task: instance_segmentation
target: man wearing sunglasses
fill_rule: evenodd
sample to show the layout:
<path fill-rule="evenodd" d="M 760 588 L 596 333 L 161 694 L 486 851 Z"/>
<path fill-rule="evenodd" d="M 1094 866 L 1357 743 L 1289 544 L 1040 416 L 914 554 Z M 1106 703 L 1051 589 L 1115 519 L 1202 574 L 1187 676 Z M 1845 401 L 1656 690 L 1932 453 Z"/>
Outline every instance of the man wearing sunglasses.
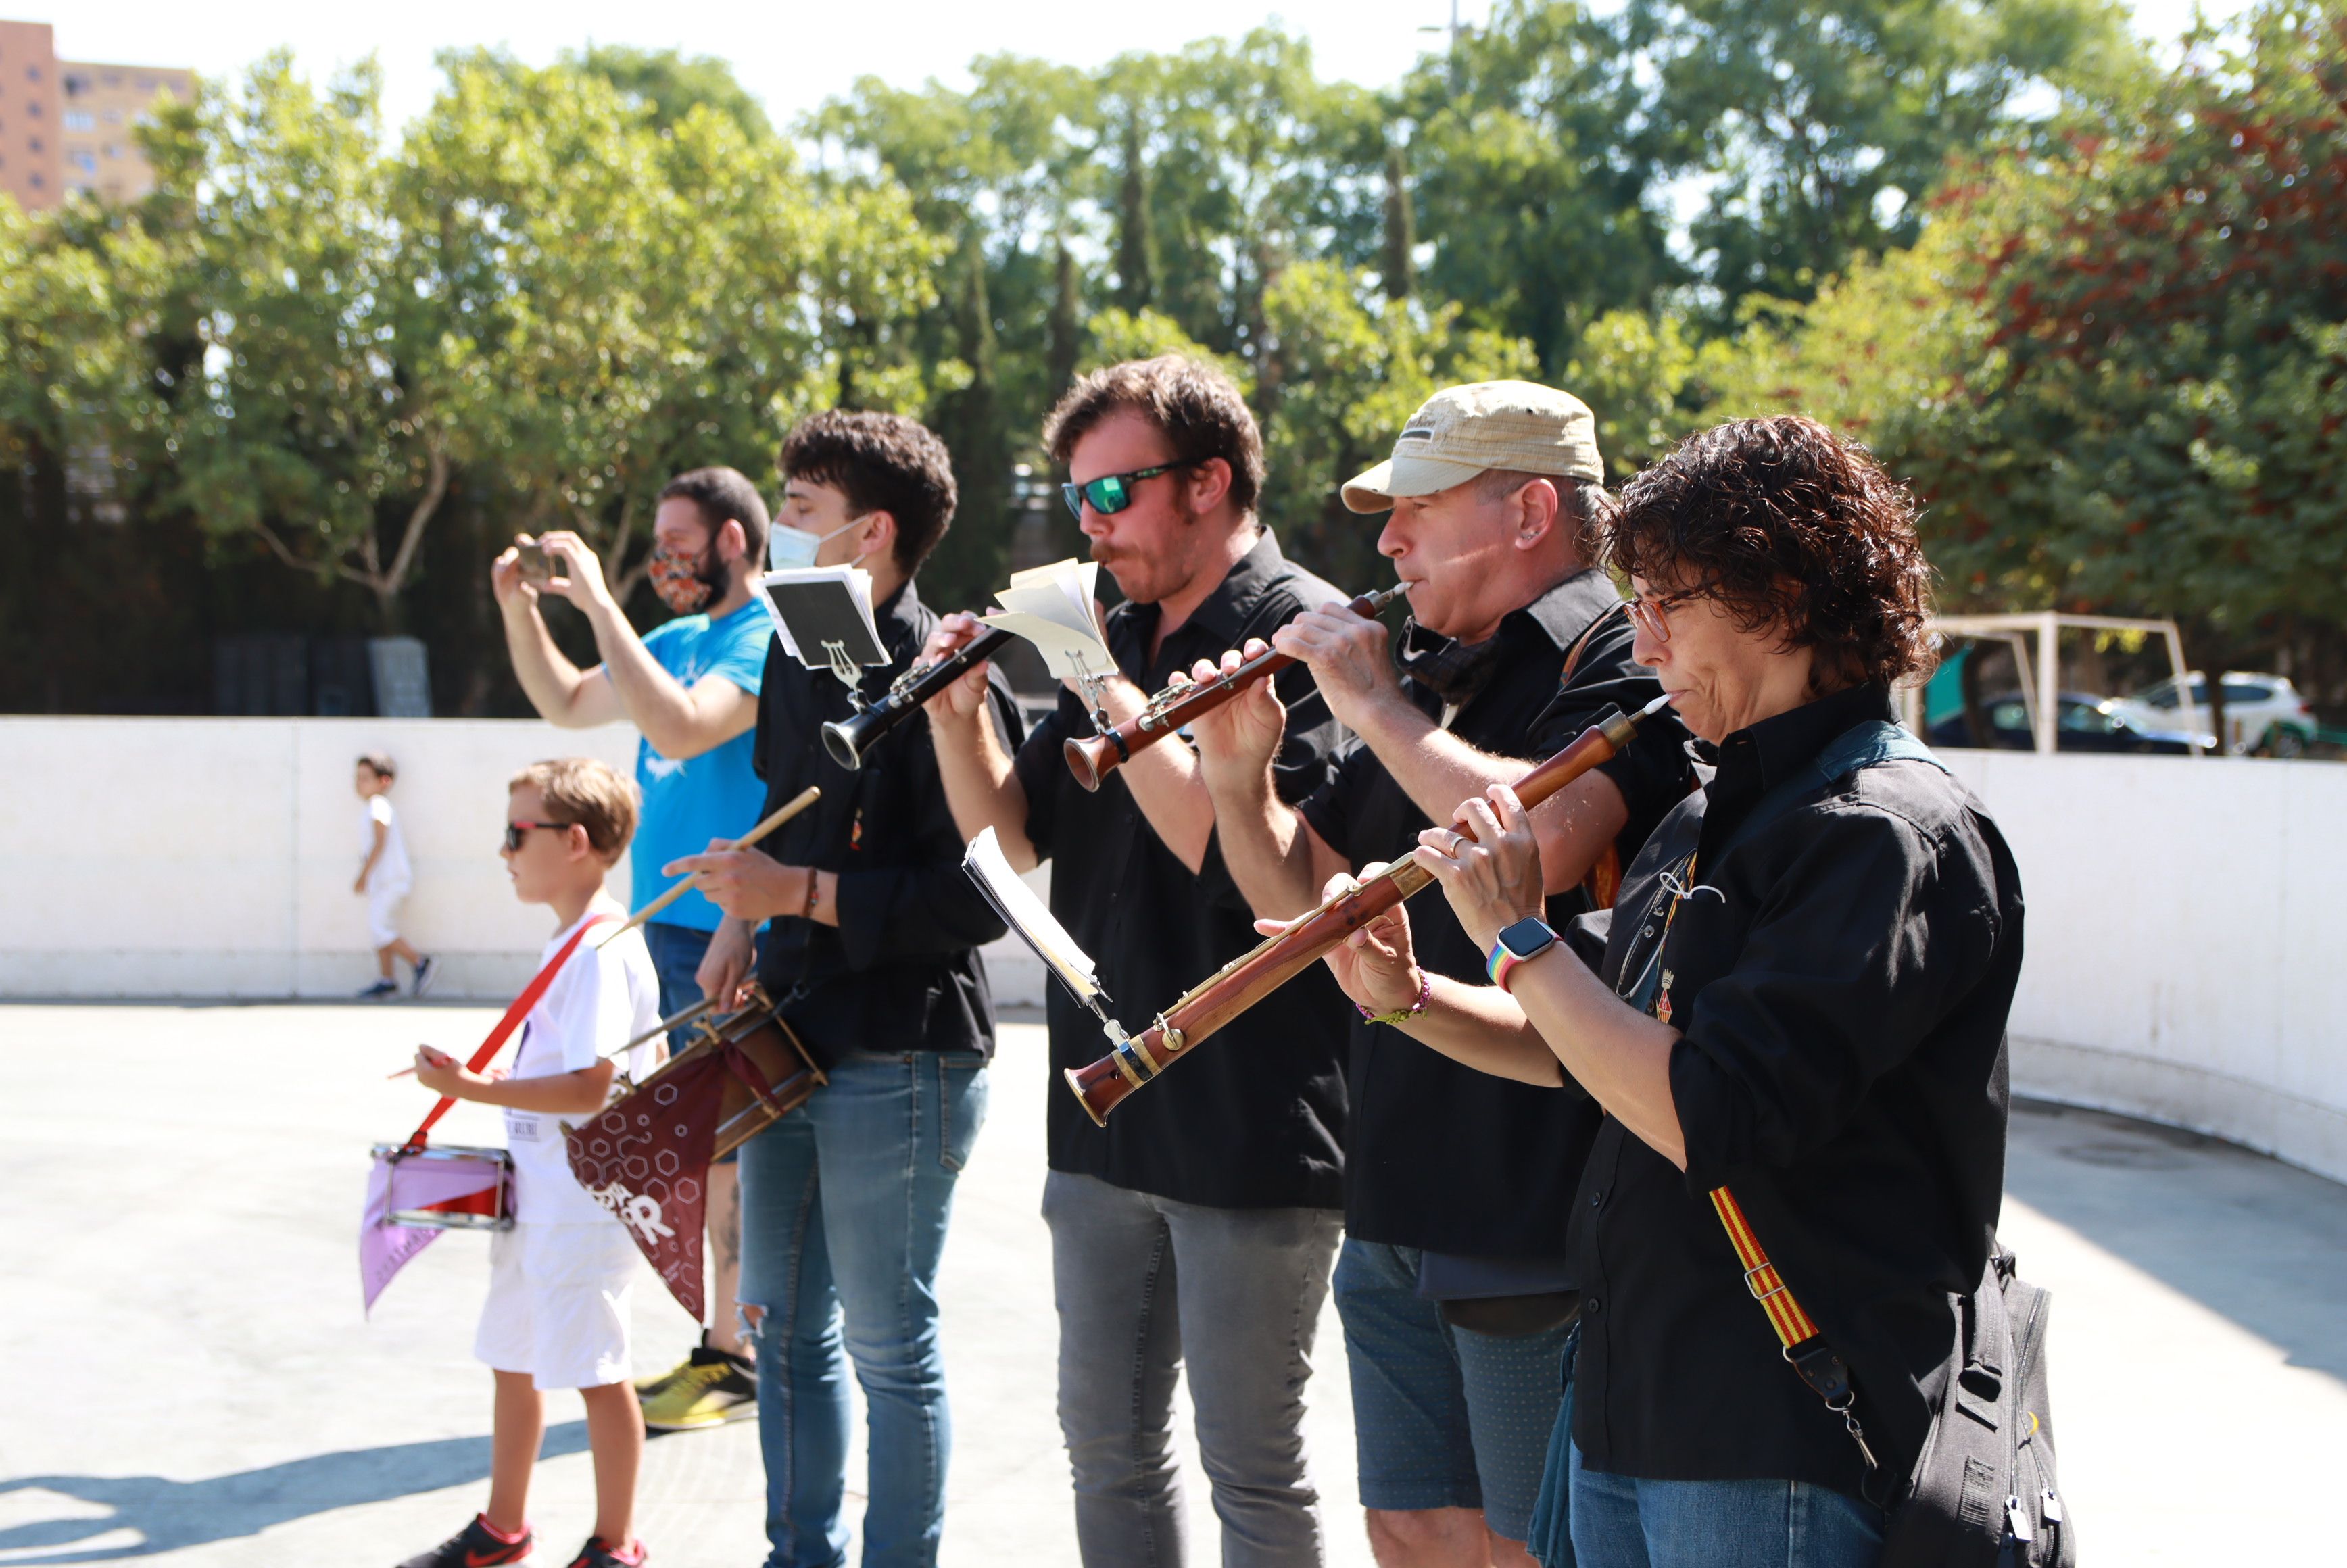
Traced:
<path fill-rule="evenodd" d="M 1319 1562 L 1318 1501 L 1302 1458 L 1302 1393 L 1337 1231 L 1344 1118 L 1342 999 L 1313 973 L 1281 989 L 1100 1128 L 1051 1074 L 1044 1214 L 1051 1227 L 1061 1332 L 1059 1407 L 1074 1482 L 1079 1544 L 1087 1564 L 1181 1563 L 1180 1505 L 1171 1430 L 1175 1378 L 1185 1372 L 1224 1535 L 1222 1561 L 1239 1568 Z M 1236 386 L 1211 366 L 1169 356 L 1109 367 L 1080 381 L 1051 415 L 1045 436 L 1092 549 L 1126 597 L 1106 622 L 1120 672 L 1104 699 L 1111 721 L 1122 722 L 1174 674 L 1343 593 L 1290 565 L 1253 512 L 1264 475 L 1260 436 Z M 1122 1024 L 1136 1033 L 1183 991 L 1255 944 L 1249 910 L 1221 863 L 1209 800 L 1188 746 L 1165 743 L 1140 752 L 1088 794 L 1067 768 L 1063 743 L 1094 732 L 1086 702 L 1071 691 L 1014 754 L 978 721 L 984 680 L 975 674 L 930 702 L 939 764 L 963 835 L 992 827 L 1014 866 L 1052 858 L 1051 911 L 1092 957 Z M 1324 778 L 1338 733 L 1323 710 L 1296 723 L 1267 763 L 1285 798 L 1301 798 Z M 1056 989 L 1049 999 L 1052 1065 L 1064 1070 L 1098 1059 L 1106 1043 L 1091 1016 Z M 932 658 L 972 635 L 969 617 L 951 617 L 928 648 Z M 1279 680 L 1290 705 L 1309 690 L 1292 670 Z"/>
<path fill-rule="evenodd" d="M 1322 787 L 1295 804 L 1272 786 L 1269 768 L 1286 715 L 1260 687 L 1196 723 L 1199 758 L 1230 869 L 1261 917 L 1286 919 L 1317 904 L 1334 880 L 1401 856 L 1491 781 L 1514 780 L 1613 704 L 1629 712 L 1660 693 L 1653 676 L 1632 661 L 1629 618 L 1610 579 L 1593 568 L 1594 529 L 1607 505 L 1591 410 L 1568 394 L 1521 381 L 1447 388 L 1415 413 L 1385 461 L 1343 487 L 1355 513 L 1391 512 L 1377 543 L 1409 589 L 1412 614 L 1391 652 L 1385 627 L 1333 604 L 1299 618 L 1268 641 L 1308 667 L 1329 709 L 1359 736 Z M 1391 1027 L 1428 1004 L 1424 994 L 1410 1007 L 1354 1024 L 1345 1242 L 1334 1279 L 1351 1371 L 1360 1486 L 1373 1550 L 1384 1568 L 1459 1568 L 1523 1562 L 1578 1296 L 1563 1262 L 1570 1202 L 1598 1119 L 1586 1100 L 1475 1073 Z M 1689 785 L 1689 769 L 1675 719 L 1657 717 L 1622 756 L 1576 783 L 1540 815 L 1551 921 L 1610 903 L 1612 877 Z M 1417 920 L 1421 979 L 1482 982 L 1486 955 L 1443 907 L 1421 907 Z"/>

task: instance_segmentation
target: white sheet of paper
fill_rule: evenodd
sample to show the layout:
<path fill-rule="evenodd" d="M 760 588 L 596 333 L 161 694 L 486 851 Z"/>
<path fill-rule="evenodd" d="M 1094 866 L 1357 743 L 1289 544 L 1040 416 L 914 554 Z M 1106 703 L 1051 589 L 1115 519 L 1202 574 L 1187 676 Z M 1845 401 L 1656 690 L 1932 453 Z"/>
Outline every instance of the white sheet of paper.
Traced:
<path fill-rule="evenodd" d="M 1013 871 L 1003 854 L 990 825 L 967 845 L 964 866 L 977 878 L 1007 923 L 1080 1000 L 1088 1002 L 1102 993 L 1096 979 L 1096 967 L 1031 889 Z"/>
<path fill-rule="evenodd" d="M 1067 680 L 1081 674 L 1105 675 L 1115 668 L 1093 596 L 1098 572 L 1098 563 L 1076 563 L 1072 559 L 1012 574 L 1010 584 L 997 596 L 1002 611 L 979 618 L 986 624 L 1011 631 L 1038 647 L 1053 679 Z"/>

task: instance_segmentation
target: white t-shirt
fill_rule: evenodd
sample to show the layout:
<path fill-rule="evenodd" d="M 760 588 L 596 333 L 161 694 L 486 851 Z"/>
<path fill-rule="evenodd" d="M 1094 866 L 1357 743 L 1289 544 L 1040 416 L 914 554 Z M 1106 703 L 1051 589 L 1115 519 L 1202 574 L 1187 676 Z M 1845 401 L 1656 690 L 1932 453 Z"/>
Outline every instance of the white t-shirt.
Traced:
<path fill-rule="evenodd" d="M 360 822 L 362 864 L 374 847 L 374 827 L 379 823 L 384 829 L 384 851 L 368 876 L 367 889 L 371 892 L 382 892 L 395 888 L 405 890 L 412 885 L 412 873 L 401 830 L 387 795 L 378 794 L 367 798 Z"/>
<path fill-rule="evenodd" d="M 514 1079 L 552 1076 L 589 1067 L 607 1052 L 650 1030 L 660 1020 L 657 974 L 640 931 L 631 931 L 598 949 L 605 927 L 589 933 L 528 1016 L 512 1071 Z M 613 1217 L 579 1185 L 570 1172 L 562 1128 L 587 1119 L 506 1109 L 507 1144 L 515 1170 L 515 1218 L 519 1225 L 610 1223 Z M 654 1064 L 655 1041 L 629 1051 L 620 1070 L 638 1079 Z M 599 895 L 581 921 L 600 913 L 625 917 L 625 910 L 606 895 Z M 542 968 L 578 927 L 575 924 L 558 932 L 540 956 Z"/>

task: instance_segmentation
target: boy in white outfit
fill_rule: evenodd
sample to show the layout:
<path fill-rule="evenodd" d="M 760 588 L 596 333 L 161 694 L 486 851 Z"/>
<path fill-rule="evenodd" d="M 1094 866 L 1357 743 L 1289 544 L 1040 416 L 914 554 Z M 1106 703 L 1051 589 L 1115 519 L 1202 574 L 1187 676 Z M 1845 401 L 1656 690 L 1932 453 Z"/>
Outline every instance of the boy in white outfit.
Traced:
<path fill-rule="evenodd" d="M 398 822 L 388 795 L 396 777 L 395 764 L 388 755 L 370 753 L 356 759 L 354 790 L 366 804 L 360 820 L 364 860 L 353 890 L 367 899 L 369 935 L 379 961 L 379 979 L 358 994 L 361 999 L 377 999 L 396 994 L 394 960 L 401 958 L 412 967 L 412 994 L 420 997 L 430 989 L 436 965 L 399 936 L 396 917 L 398 907 L 412 887 L 412 872 Z"/>
<path fill-rule="evenodd" d="M 525 1506 L 545 1424 L 543 1391 L 576 1388 L 583 1397 L 597 1491 L 597 1524 L 570 1568 L 636 1568 L 646 1557 L 633 1532 L 632 1509 L 645 1433 L 630 1376 L 630 1287 L 641 1266 L 628 1230 L 579 1186 L 569 1171 L 562 1131 L 603 1109 L 620 1064 L 606 1056 L 658 1024 L 658 979 L 642 937 L 631 930 L 599 948 L 601 930 L 590 928 L 528 1017 L 513 1070 L 482 1076 L 428 1046 L 416 1053 L 417 1081 L 438 1093 L 504 1107 L 514 1172 L 514 1227 L 491 1237 L 491 1282 L 474 1348 L 495 1374 L 491 1491 L 487 1509 L 451 1539 L 401 1568 L 477 1568 L 521 1562 L 535 1545 Z M 518 897 L 551 906 L 559 924 L 540 961 L 549 962 L 581 925 L 600 918 L 618 930 L 626 911 L 603 890 L 604 875 L 626 849 L 638 818 L 634 786 L 599 761 L 575 758 L 536 764 L 511 780 L 504 855 Z M 653 1066 L 658 1045 L 639 1046 L 626 1067 L 632 1078 Z"/>

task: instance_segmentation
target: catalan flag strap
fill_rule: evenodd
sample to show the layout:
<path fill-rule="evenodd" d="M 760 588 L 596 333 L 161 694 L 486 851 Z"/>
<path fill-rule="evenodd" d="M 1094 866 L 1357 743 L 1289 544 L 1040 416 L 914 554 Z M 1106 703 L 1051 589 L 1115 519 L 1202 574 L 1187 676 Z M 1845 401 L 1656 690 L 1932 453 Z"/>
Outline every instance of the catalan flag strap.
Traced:
<path fill-rule="evenodd" d="M 1713 1189 L 1709 1195 L 1740 1262 L 1744 1265 L 1747 1286 L 1761 1305 L 1789 1358 L 1794 1348 L 1819 1337 L 1820 1331 L 1803 1310 L 1768 1256 L 1738 1204 L 1726 1186 Z"/>

